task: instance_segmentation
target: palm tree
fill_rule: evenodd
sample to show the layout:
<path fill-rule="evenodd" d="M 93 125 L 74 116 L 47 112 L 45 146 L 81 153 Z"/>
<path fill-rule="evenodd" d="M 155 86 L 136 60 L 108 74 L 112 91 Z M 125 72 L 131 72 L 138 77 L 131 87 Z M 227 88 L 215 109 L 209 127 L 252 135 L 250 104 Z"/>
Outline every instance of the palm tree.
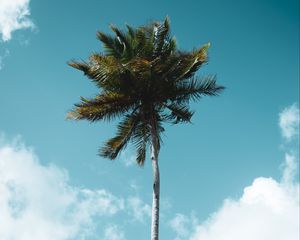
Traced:
<path fill-rule="evenodd" d="M 92 122 L 103 120 L 110 121 L 116 119 L 121 119 L 117 127 L 116 135 L 105 143 L 99 152 L 101 156 L 114 160 L 130 141 L 136 148 L 136 163 L 142 167 L 146 158 L 147 147 L 149 146 L 154 178 L 153 193 L 151 239 L 158 240 L 159 228 L 159 214 L 160 180 L 158 161 L 161 139 L 161 134 L 164 130 L 162 124 L 166 122 L 174 124 L 190 122 L 194 112 L 190 110 L 189 103 L 193 100 L 200 100 L 202 96 L 216 96 L 225 88 L 216 84 L 215 76 L 196 77 L 195 73 L 207 60 L 207 51 L 209 44 L 190 52 L 179 51 L 176 46 L 175 38 L 170 35 L 170 24 L 168 17 L 162 22 L 155 22 L 136 28 L 128 26 L 125 32 L 111 25 L 110 28 L 114 33 L 113 37 L 102 32 L 97 32 L 97 38 L 104 44 L 105 53 L 93 53 L 87 61 L 70 61 L 69 65 L 84 72 L 100 89 L 99 94 L 93 98 L 87 98 L 81 97 L 81 101 L 68 114 L 68 118 L 79 120 L 85 119 Z"/>

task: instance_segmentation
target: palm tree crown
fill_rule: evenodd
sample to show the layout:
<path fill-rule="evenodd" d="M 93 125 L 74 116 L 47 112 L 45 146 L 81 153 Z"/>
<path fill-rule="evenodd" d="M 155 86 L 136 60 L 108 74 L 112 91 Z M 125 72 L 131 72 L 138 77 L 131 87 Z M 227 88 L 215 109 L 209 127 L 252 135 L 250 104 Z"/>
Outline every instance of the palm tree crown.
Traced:
<path fill-rule="evenodd" d="M 106 142 L 100 151 L 100 155 L 114 160 L 130 141 L 134 144 L 137 150 L 136 162 L 140 165 L 144 165 L 147 146 L 151 145 L 154 135 L 159 147 L 161 133 L 165 130 L 161 127 L 163 122 L 169 122 L 175 124 L 189 122 L 194 112 L 189 109 L 190 100 L 199 100 L 203 95 L 216 96 L 225 88 L 216 84 L 215 76 L 198 77 L 194 74 L 207 60 L 208 43 L 199 49 L 188 52 L 179 51 L 176 46 L 175 38 L 170 35 L 170 26 L 168 17 L 162 23 L 156 22 L 137 28 L 127 27 L 126 31 L 122 31 L 114 26 L 110 26 L 115 36 L 108 35 L 102 32 L 98 32 L 97 37 L 104 44 L 105 52 L 92 54 L 87 62 L 71 61 L 69 65 L 82 71 L 99 87 L 100 91 L 98 95 L 90 99 L 81 97 L 81 100 L 68 115 L 69 118 L 80 120 L 85 119 L 91 121 L 121 119 L 117 127 L 117 132 L 115 136 Z"/>

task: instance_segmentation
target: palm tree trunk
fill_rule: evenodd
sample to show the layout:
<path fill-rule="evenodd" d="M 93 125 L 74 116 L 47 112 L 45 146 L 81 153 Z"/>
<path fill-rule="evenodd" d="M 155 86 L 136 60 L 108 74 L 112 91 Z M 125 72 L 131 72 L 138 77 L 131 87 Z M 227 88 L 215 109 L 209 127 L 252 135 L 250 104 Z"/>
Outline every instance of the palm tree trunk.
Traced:
<path fill-rule="evenodd" d="M 151 157 L 153 172 L 153 181 L 154 179 L 153 188 L 153 196 L 152 211 L 152 215 L 151 236 L 151 240 L 158 240 L 159 238 L 159 208 L 160 188 L 160 178 L 158 162 L 159 144 L 158 139 L 155 133 L 154 134 L 152 133 Z"/>

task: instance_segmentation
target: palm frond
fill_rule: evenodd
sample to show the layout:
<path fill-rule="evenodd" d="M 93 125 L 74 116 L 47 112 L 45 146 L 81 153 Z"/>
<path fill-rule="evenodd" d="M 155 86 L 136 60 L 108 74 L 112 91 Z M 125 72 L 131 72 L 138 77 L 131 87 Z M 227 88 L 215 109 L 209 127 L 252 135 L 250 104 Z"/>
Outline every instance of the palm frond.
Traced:
<path fill-rule="evenodd" d="M 134 33 L 133 29 L 128 26 L 127 25 L 127 29 L 128 27 L 130 32 L 126 34 L 124 32 L 112 25 L 109 26 L 116 35 L 117 40 L 124 46 L 123 48 L 121 61 L 124 62 L 126 62 L 130 60 L 134 55 L 134 50 L 135 44 L 134 37 Z"/>
<path fill-rule="evenodd" d="M 100 156 L 106 157 L 112 160 L 116 158 L 122 149 L 124 149 L 129 141 L 140 119 L 140 115 L 135 113 L 131 113 L 131 114 L 125 116 L 124 120 L 122 121 L 118 124 L 116 136 L 107 141 L 105 145 L 101 148 L 100 152 Z"/>
<path fill-rule="evenodd" d="M 149 61 L 150 61 L 153 59 L 154 39 L 154 25 L 149 25 L 147 26 L 141 27 L 137 29 L 136 36 L 137 43 L 135 52 L 137 57 L 143 58 Z"/>
<path fill-rule="evenodd" d="M 125 47 L 128 47 L 129 44 L 126 37 L 126 34 L 123 33 L 122 30 L 119 29 L 113 25 L 110 25 L 111 30 L 115 33 L 120 43 L 125 45 Z"/>
<path fill-rule="evenodd" d="M 74 60 L 68 63 L 71 66 L 75 68 L 84 72 L 84 74 L 94 82 L 100 87 L 104 87 L 103 83 L 108 82 L 106 83 L 110 82 L 110 79 L 118 77 L 117 75 L 120 74 L 120 70 L 122 69 L 119 64 L 114 58 L 107 56 L 103 56 L 99 54 L 92 54 L 90 57 L 89 62 L 79 62 Z"/>
<path fill-rule="evenodd" d="M 208 48 L 210 47 L 210 43 L 207 43 L 197 51 L 194 53 L 195 59 L 193 63 L 185 73 L 184 75 L 179 78 L 182 79 L 187 79 L 193 77 L 195 74 L 204 63 L 207 62 L 207 57 L 208 59 L 207 52 Z"/>
<path fill-rule="evenodd" d="M 136 161 L 139 166 L 143 166 L 145 161 L 146 153 L 146 149 L 147 145 L 150 141 L 150 137 L 151 133 L 144 115 L 141 115 L 141 120 L 136 127 L 132 137 L 132 139 L 137 151 L 137 154 Z"/>
<path fill-rule="evenodd" d="M 86 74 L 87 75 L 89 71 L 90 67 L 88 63 L 84 62 L 85 61 L 80 62 L 73 60 L 69 62 L 68 61 L 68 65 L 74 68 L 84 72 L 84 74 Z"/>
<path fill-rule="evenodd" d="M 168 105 L 165 106 L 171 111 L 171 113 L 165 116 L 165 120 L 171 121 L 174 125 L 175 124 L 182 122 L 186 122 L 190 123 L 190 121 L 194 113 L 193 111 L 190 111 L 188 106 L 184 104 L 172 103 Z"/>
<path fill-rule="evenodd" d="M 136 34 L 136 30 L 132 27 L 130 25 L 126 24 L 126 27 L 128 31 L 128 35 L 133 39 L 135 38 Z"/>
<path fill-rule="evenodd" d="M 122 44 L 115 38 L 104 33 L 100 31 L 97 32 L 97 37 L 103 44 L 105 51 L 105 53 L 109 56 L 113 56 L 116 58 L 120 58 L 122 55 L 124 48 L 123 44 Z"/>
<path fill-rule="evenodd" d="M 93 99 L 88 99 L 81 97 L 81 102 L 75 105 L 74 109 L 68 113 L 67 118 L 69 119 L 80 120 L 84 119 L 88 120 L 92 122 L 100 120 L 105 120 L 109 121 L 119 117 L 125 114 L 129 111 L 134 108 L 133 100 L 130 97 L 111 92 L 113 93 L 108 93 L 100 95 Z"/>
<path fill-rule="evenodd" d="M 169 57 L 170 57 L 170 55 L 176 51 L 177 43 L 176 44 L 176 39 L 177 38 L 173 37 L 169 39 L 168 40 L 163 47 L 162 51 L 161 52 L 161 58 L 165 61 L 166 58 Z"/>
<path fill-rule="evenodd" d="M 181 52 L 177 52 L 177 53 L 172 55 L 165 64 L 162 64 L 163 67 L 165 65 L 163 73 L 163 78 L 167 78 L 171 81 L 178 81 L 180 80 L 187 74 L 197 61 L 197 56 L 193 55 L 195 54 Z"/>
<path fill-rule="evenodd" d="M 220 94 L 225 88 L 225 87 L 217 85 L 216 80 L 216 76 L 214 75 L 207 75 L 209 76 L 201 77 L 195 77 L 191 79 L 184 81 L 178 82 L 176 88 L 174 88 L 174 91 L 170 93 L 169 99 L 172 101 L 179 102 L 188 102 L 192 100 L 196 101 L 197 100 L 201 99 L 201 97 L 206 95 L 209 96 L 216 96 Z"/>
<path fill-rule="evenodd" d="M 146 149 L 147 145 L 145 141 L 143 141 L 135 148 L 137 149 L 136 152 L 137 156 L 136 157 L 136 161 L 139 166 L 143 166 L 145 162 L 146 156 Z"/>
<path fill-rule="evenodd" d="M 217 85 L 216 80 L 217 80 L 216 75 L 208 75 L 206 76 L 195 78 L 194 79 L 192 82 L 194 81 L 195 83 L 195 90 L 198 92 L 199 96 L 199 97 L 204 95 L 213 96 L 217 96 L 226 88 L 223 86 Z"/>
<path fill-rule="evenodd" d="M 166 17 L 164 23 L 162 24 L 157 24 L 154 28 L 154 57 L 156 57 L 160 55 L 162 50 L 164 46 L 168 41 L 169 34 L 170 28 L 170 22 L 168 17 Z"/>

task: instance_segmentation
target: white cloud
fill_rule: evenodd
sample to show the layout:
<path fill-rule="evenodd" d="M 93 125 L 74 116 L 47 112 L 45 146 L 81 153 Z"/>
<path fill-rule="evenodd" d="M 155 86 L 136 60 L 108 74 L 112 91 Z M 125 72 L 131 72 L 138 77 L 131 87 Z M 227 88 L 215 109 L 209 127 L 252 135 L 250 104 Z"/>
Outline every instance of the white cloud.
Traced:
<path fill-rule="evenodd" d="M 290 140 L 296 136 L 300 135 L 299 134 L 299 107 L 295 104 L 294 104 L 289 107 L 285 108 L 279 115 L 279 125 L 281 129 L 282 134 L 285 139 Z"/>
<path fill-rule="evenodd" d="M 201 240 L 254 240 L 299 240 L 299 183 L 296 179 L 298 162 L 297 151 L 291 151 L 285 154 L 284 168 L 282 174 L 282 179 L 278 181 L 272 178 L 258 177 L 254 180 L 252 184 L 244 189 L 243 195 L 238 199 L 226 199 L 220 209 L 214 213 L 204 222 L 200 224 L 190 224 L 191 219 L 183 215 L 177 215 L 171 222 L 171 227 L 174 229 L 178 239 Z M 283 110 L 280 114 L 280 119 L 279 123 L 282 130 L 283 137 L 289 140 L 294 139 L 299 122 L 299 110 L 295 104 Z"/>
<path fill-rule="evenodd" d="M 93 222 L 93 218 L 98 216 L 111 216 L 124 208 L 124 201 L 103 189 L 93 190 L 75 187 L 69 184 L 68 172 L 54 165 L 42 165 L 39 161 L 33 150 L 25 146 L 19 140 L 12 143 L 5 143 L 6 141 L 2 139 L 0 142 L 0 228 L 0 239 L 7 240 L 12 240 L 16 239 L 21 240 L 63 240 L 80 239 L 90 234 L 95 233 L 95 226 Z"/>
<path fill-rule="evenodd" d="M 198 222 L 193 213 L 190 217 L 189 217 L 182 214 L 176 214 L 176 215 L 169 223 L 169 225 L 176 234 L 175 240 L 187 239 L 190 234 L 190 229 L 194 229 L 196 226 Z"/>
<path fill-rule="evenodd" d="M 110 226 L 105 229 L 104 238 L 107 240 L 125 240 L 124 234 L 122 230 L 116 225 L 112 225 Z"/>
<path fill-rule="evenodd" d="M 219 210 L 210 217 L 207 221 L 196 227 L 190 239 L 193 240 L 241 240 L 264 240 L 268 239 L 277 240 L 299 240 L 299 184 L 289 186 L 270 178 L 265 178 L 261 177 L 255 179 L 251 186 L 245 187 L 243 196 L 237 200 L 227 199 Z"/>
<path fill-rule="evenodd" d="M 293 183 L 296 179 L 298 164 L 297 164 L 298 162 L 296 156 L 290 153 L 286 153 L 285 156 L 284 170 L 282 175 L 282 179 L 281 182 L 286 185 L 293 184 Z"/>
<path fill-rule="evenodd" d="M 178 214 L 170 221 L 170 226 L 176 234 L 175 240 L 181 240 L 185 239 L 194 240 L 253 240 L 299 240 L 299 183 L 294 183 L 296 160 L 295 156 L 290 155 L 286 155 L 285 162 L 285 168 L 283 174 L 282 181 L 278 182 L 272 178 L 257 177 L 251 185 L 245 188 L 242 197 L 236 200 L 232 199 L 226 199 L 220 209 L 209 217 L 205 222 L 198 224 L 196 218 Z"/>
<path fill-rule="evenodd" d="M 2 35 L 2 39 L 4 42 L 10 40 L 12 32 L 21 29 L 31 28 L 32 30 L 34 27 L 34 25 L 31 19 L 29 18 L 30 14 L 29 4 L 30 0 L 0 0 L 0 34 Z"/>
<path fill-rule="evenodd" d="M 129 214 L 134 217 L 134 220 L 142 222 L 144 222 L 146 218 L 150 218 L 151 216 L 151 207 L 150 205 L 143 202 L 139 197 L 135 196 L 134 197 L 130 197 L 127 199 L 127 203 Z"/>
<path fill-rule="evenodd" d="M 188 236 L 189 232 L 189 230 L 186 225 L 188 224 L 189 220 L 189 218 L 182 214 L 176 214 L 176 216 L 170 221 L 170 225 L 173 230 L 174 231 L 175 231 L 178 237 L 174 238 L 176 239 L 180 239 L 179 237 L 187 238 L 186 237 Z"/>

